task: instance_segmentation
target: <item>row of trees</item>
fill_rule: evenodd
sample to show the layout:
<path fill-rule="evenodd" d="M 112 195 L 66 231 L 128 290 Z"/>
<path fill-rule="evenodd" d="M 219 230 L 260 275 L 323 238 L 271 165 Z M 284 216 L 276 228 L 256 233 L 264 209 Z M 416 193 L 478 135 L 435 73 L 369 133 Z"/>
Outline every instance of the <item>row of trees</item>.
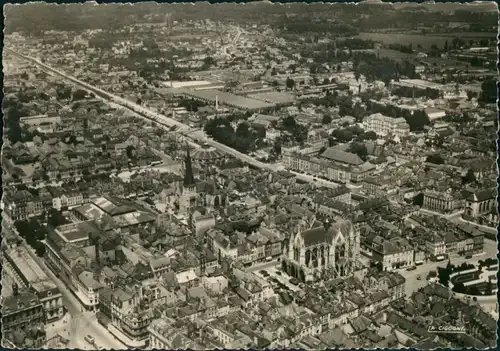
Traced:
<path fill-rule="evenodd" d="M 47 229 L 43 226 L 41 224 L 38 219 L 32 218 L 33 219 L 22 221 L 16 221 L 14 224 L 17 231 L 21 237 L 25 239 L 27 244 L 33 248 L 38 256 L 43 256 L 45 252 L 45 246 L 42 241 L 46 239 L 47 233 Z"/>
<path fill-rule="evenodd" d="M 307 140 L 307 127 L 301 124 L 297 123 L 297 122 L 293 116 L 288 116 L 282 120 L 282 128 L 286 131 L 290 133 L 294 141 L 301 143 Z"/>
<path fill-rule="evenodd" d="M 215 140 L 245 154 L 255 149 L 255 142 L 258 137 L 255 132 L 251 129 L 249 124 L 245 122 L 239 124 L 235 131 L 230 122 L 225 118 L 217 117 L 208 121 L 204 127 L 204 131 Z"/>
<path fill-rule="evenodd" d="M 3 104 L 4 110 L 7 109 L 4 120 L 6 129 L 6 133 L 8 140 L 12 143 L 27 141 L 23 137 L 23 133 L 22 129 L 20 125 L 20 118 L 28 115 L 28 111 L 17 101 L 10 101 L 7 99 L 5 99 Z"/>
<path fill-rule="evenodd" d="M 441 93 L 439 90 L 430 88 L 422 89 L 414 89 L 410 87 L 401 86 L 394 89 L 392 89 L 392 93 L 397 96 L 409 98 L 413 97 L 418 98 L 437 99 L 441 97 Z"/>
<path fill-rule="evenodd" d="M 191 112 L 197 112 L 200 107 L 204 107 L 207 104 L 203 102 L 198 100 L 187 98 L 181 98 L 178 103 L 180 108 L 181 107 L 182 107 Z"/>
<path fill-rule="evenodd" d="M 481 85 L 481 91 L 478 100 L 481 103 L 495 103 L 498 95 L 497 90 L 497 84 L 496 79 L 492 78 L 488 79 L 486 79 Z"/>
<path fill-rule="evenodd" d="M 336 141 L 341 143 L 345 143 L 349 142 L 353 140 L 361 142 L 369 140 L 376 140 L 377 136 L 375 132 L 372 131 L 364 132 L 363 129 L 357 126 L 353 126 L 342 129 L 337 129 L 332 132 L 330 136 Z"/>
<path fill-rule="evenodd" d="M 337 22 L 332 22 L 324 20 L 317 21 L 313 21 L 306 19 L 299 19 L 295 18 L 286 19 L 283 24 L 283 28 L 285 28 L 288 32 L 296 34 L 313 33 L 323 34 L 326 33 L 334 33 L 338 35 L 349 36 L 353 36 L 358 34 L 357 29 L 352 26 Z"/>
<path fill-rule="evenodd" d="M 361 75 L 365 76 L 368 82 L 376 80 L 383 81 L 387 86 L 391 80 L 399 80 L 400 77 L 406 77 L 411 79 L 418 78 L 418 76 L 415 71 L 415 65 L 406 59 L 402 63 L 385 58 L 379 58 L 381 56 L 370 53 L 362 52 L 364 53 L 356 53 L 353 57 L 354 72 L 357 77 Z"/>

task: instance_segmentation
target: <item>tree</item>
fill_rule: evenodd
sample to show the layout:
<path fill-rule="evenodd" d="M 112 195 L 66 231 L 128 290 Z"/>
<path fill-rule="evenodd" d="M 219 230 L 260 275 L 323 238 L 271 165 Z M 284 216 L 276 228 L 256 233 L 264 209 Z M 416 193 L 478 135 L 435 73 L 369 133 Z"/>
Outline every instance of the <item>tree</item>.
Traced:
<path fill-rule="evenodd" d="M 466 291 L 466 289 L 463 283 L 461 282 L 457 282 L 453 287 L 453 291 L 459 293 L 465 293 Z"/>
<path fill-rule="evenodd" d="M 9 107 L 4 120 L 7 128 L 7 137 L 11 143 L 15 143 L 19 141 L 23 141 L 22 130 L 20 124 L 20 118 L 29 114 L 19 105 L 20 104 L 16 102 Z M 6 104 L 4 102 L 4 110 Z"/>
<path fill-rule="evenodd" d="M 322 124 L 327 125 L 331 123 L 332 122 L 332 118 L 331 115 L 327 114 L 324 114 L 322 120 Z"/>
<path fill-rule="evenodd" d="M 466 175 L 463 177 L 462 178 L 462 184 L 467 184 L 474 183 L 477 181 L 473 170 L 469 168 L 467 171 Z"/>
<path fill-rule="evenodd" d="M 338 130 L 334 130 L 331 135 L 332 136 L 340 142 L 348 142 L 352 140 L 354 136 L 354 135 L 351 131 L 344 129 L 341 130 L 337 129 Z"/>
<path fill-rule="evenodd" d="M 51 209 L 48 211 L 47 218 L 47 224 L 53 228 L 57 228 L 57 227 L 68 223 L 68 222 L 61 212 L 60 212 L 55 209 Z"/>
<path fill-rule="evenodd" d="M 287 78 L 286 83 L 286 85 L 287 89 L 292 90 L 295 88 L 295 81 L 291 78 Z"/>
<path fill-rule="evenodd" d="M 497 98 L 497 86 L 496 79 L 486 79 L 481 85 L 481 92 L 478 100 L 483 103 L 495 103 Z"/>
<path fill-rule="evenodd" d="M 282 120 L 282 123 L 285 129 L 286 128 L 289 132 L 297 127 L 297 123 L 294 117 L 292 116 L 288 116 Z"/>
<path fill-rule="evenodd" d="M 366 161 L 368 154 L 368 152 L 366 147 L 364 144 L 356 142 L 353 142 L 349 147 L 347 151 L 353 153 L 357 155 L 364 161 Z"/>
<path fill-rule="evenodd" d="M 204 63 L 203 65 L 205 69 L 209 68 L 216 64 L 216 62 L 214 58 L 210 56 L 208 56 L 204 59 Z"/>
<path fill-rule="evenodd" d="M 492 279 L 489 279 L 484 291 L 484 295 L 488 295 L 488 296 L 493 294 L 493 290 L 494 286 L 491 280 Z"/>
<path fill-rule="evenodd" d="M 449 279 L 450 279 L 451 271 L 449 268 L 445 267 L 446 268 L 440 267 L 438 269 L 438 277 L 440 284 L 441 284 L 446 287 L 448 287 Z"/>
<path fill-rule="evenodd" d="M 50 96 L 43 92 L 42 92 L 38 94 L 38 97 L 42 100 L 46 101 L 50 100 Z"/>
<path fill-rule="evenodd" d="M 473 98 L 477 97 L 477 92 L 469 91 L 467 91 L 467 97 L 470 102 Z"/>
<path fill-rule="evenodd" d="M 81 89 L 77 89 L 73 94 L 73 101 L 76 101 L 85 99 L 87 95 L 87 93 L 86 91 Z"/>
<path fill-rule="evenodd" d="M 56 95 L 58 100 L 67 100 L 71 99 L 72 93 L 72 89 L 69 87 L 59 86 L 61 87 L 56 88 Z"/>
<path fill-rule="evenodd" d="M 276 141 L 273 146 L 273 150 L 276 155 L 281 155 L 282 150 L 281 143 L 278 141 Z"/>
<path fill-rule="evenodd" d="M 368 131 L 363 134 L 363 139 L 368 140 L 376 140 L 377 138 L 377 134 L 373 131 Z"/>
<path fill-rule="evenodd" d="M 126 154 L 129 159 L 134 159 L 135 157 L 135 147 L 131 145 L 128 145 L 126 148 Z"/>
<path fill-rule="evenodd" d="M 46 248 L 44 244 L 39 242 L 39 244 L 37 244 L 35 248 L 35 252 L 38 257 L 43 257 L 46 251 Z"/>
<path fill-rule="evenodd" d="M 377 271 L 382 272 L 383 270 L 383 266 L 382 262 L 378 261 L 370 261 L 370 267 L 373 267 L 377 269 Z"/>
<path fill-rule="evenodd" d="M 273 76 L 277 75 L 277 72 L 275 67 L 272 67 L 271 72 L 271 76 Z"/>
<path fill-rule="evenodd" d="M 417 131 L 422 130 L 425 126 L 430 125 L 430 120 L 426 112 L 422 110 L 413 111 L 413 114 L 403 114 L 403 116 L 408 124 L 409 124 L 411 132 L 412 131 Z M 395 110 L 397 114 L 400 111 L 396 110 Z"/>
<path fill-rule="evenodd" d="M 237 127 L 235 132 L 237 138 L 247 138 L 251 137 L 252 133 L 250 129 L 249 124 L 245 122 L 241 123 L 239 123 Z"/>
<path fill-rule="evenodd" d="M 444 52 L 447 52 L 448 50 L 448 41 L 446 40 L 444 44 Z"/>
<path fill-rule="evenodd" d="M 440 165 L 445 163 L 445 161 L 441 155 L 437 154 L 433 154 L 431 155 L 430 155 L 426 158 L 426 162 L 435 164 Z"/>

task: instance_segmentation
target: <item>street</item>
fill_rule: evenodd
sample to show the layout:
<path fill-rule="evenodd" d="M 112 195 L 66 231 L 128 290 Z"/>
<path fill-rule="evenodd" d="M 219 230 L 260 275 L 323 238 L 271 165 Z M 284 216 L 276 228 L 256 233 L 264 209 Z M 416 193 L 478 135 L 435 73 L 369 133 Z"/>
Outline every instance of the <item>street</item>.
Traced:
<path fill-rule="evenodd" d="M 42 268 L 55 283 L 57 285 L 63 296 L 63 304 L 67 309 L 71 316 L 69 324 L 69 340 L 72 340 L 68 346 L 70 348 L 91 350 L 96 348 L 91 347 L 83 338 L 87 335 L 92 335 L 96 341 L 97 346 L 103 347 L 107 349 L 126 349 L 125 345 L 120 342 L 101 325 L 98 322 L 94 313 L 86 311 L 82 313 L 82 307 L 80 303 L 74 295 L 69 290 L 62 281 L 58 279 L 44 263 L 39 263 Z"/>
<path fill-rule="evenodd" d="M 262 270 L 269 272 L 280 268 L 280 262 L 273 260 L 274 261 L 265 262 L 260 264 L 256 264 L 249 268 L 248 269 L 249 272 L 254 272 Z"/>
<path fill-rule="evenodd" d="M 286 273 L 281 272 L 282 271 L 277 267 L 270 266 L 266 268 L 268 269 L 261 268 L 260 270 L 264 270 L 268 272 L 269 276 L 270 277 L 265 277 L 258 271 L 253 274 L 255 274 L 261 278 L 267 280 L 272 277 L 276 279 L 289 288 L 291 291 L 296 292 L 301 290 L 298 286 L 291 284 L 290 281 L 291 277 L 289 277 Z M 281 274 L 279 274 L 276 272 L 280 270 Z"/>
<path fill-rule="evenodd" d="M 299 179 L 307 182 L 312 183 L 318 186 L 323 186 L 331 188 L 337 188 L 342 184 L 340 184 L 307 174 L 294 171 L 290 170 L 286 170 L 289 172 L 295 175 L 296 175 L 297 179 Z"/>
<path fill-rule="evenodd" d="M 460 216 L 457 217 L 453 220 L 457 223 L 466 223 L 475 226 L 477 226 L 481 231 L 497 235 L 497 228 L 490 227 L 488 226 L 482 225 L 472 222 L 465 220 Z"/>
<path fill-rule="evenodd" d="M 86 335 L 91 335 L 95 338 L 97 346 L 103 347 L 107 349 L 126 349 L 125 345 L 120 342 L 101 325 L 99 324 L 95 315 L 93 312 L 82 312 L 82 305 L 66 286 L 46 265 L 43 259 L 37 256 L 29 246 L 27 246 L 23 239 L 23 244 L 26 248 L 29 254 L 47 275 L 56 285 L 60 291 L 62 295 L 63 304 L 66 308 L 70 315 L 69 326 L 62 328 L 69 330 L 68 339 L 71 340 L 70 345 L 67 346 L 70 348 L 83 349 L 94 349 L 83 340 Z M 65 337 L 63 332 L 61 336 Z M 71 343 L 75 343 L 73 347 Z"/>

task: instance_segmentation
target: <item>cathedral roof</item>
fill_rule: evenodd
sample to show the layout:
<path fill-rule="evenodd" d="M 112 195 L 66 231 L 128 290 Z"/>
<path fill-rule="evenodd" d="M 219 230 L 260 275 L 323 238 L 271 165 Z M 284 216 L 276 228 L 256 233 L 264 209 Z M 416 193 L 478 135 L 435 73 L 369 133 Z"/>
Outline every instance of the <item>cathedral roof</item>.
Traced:
<path fill-rule="evenodd" d="M 333 237 L 333 232 L 326 229 L 322 226 L 303 231 L 300 234 L 304 242 L 304 246 L 307 247 L 317 245 L 323 243 L 327 243 L 332 241 Z"/>
<path fill-rule="evenodd" d="M 336 221 L 331 227 L 330 230 L 337 234 L 338 230 L 344 237 L 348 237 L 349 235 L 349 233 L 352 227 L 352 223 L 350 221 L 346 220 Z"/>
<path fill-rule="evenodd" d="M 343 220 L 335 223 L 327 230 L 324 226 L 320 226 L 313 228 L 309 229 L 300 233 L 300 235 L 304 242 L 304 247 L 314 246 L 323 243 L 331 243 L 336 234 L 339 232 L 346 238 L 348 237 L 351 229 L 352 225 L 350 221 Z"/>

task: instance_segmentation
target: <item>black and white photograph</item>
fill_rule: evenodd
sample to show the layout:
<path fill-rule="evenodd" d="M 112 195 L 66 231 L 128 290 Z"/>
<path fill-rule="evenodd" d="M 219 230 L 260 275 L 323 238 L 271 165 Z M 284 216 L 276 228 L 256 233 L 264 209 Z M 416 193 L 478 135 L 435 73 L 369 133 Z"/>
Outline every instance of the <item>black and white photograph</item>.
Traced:
<path fill-rule="evenodd" d="M 54 3 L 41 1 L 3 4 L 3 143 L 2 148 L 1 347 L 9 349 L 144 350 L 287 349 L 495 349 L 497 345 L 498 298 L 497 103 L 499 10 L 495 1 L 410 3 L 369 0 L 356 3 L 290 2 L 216 2 Z"/>

